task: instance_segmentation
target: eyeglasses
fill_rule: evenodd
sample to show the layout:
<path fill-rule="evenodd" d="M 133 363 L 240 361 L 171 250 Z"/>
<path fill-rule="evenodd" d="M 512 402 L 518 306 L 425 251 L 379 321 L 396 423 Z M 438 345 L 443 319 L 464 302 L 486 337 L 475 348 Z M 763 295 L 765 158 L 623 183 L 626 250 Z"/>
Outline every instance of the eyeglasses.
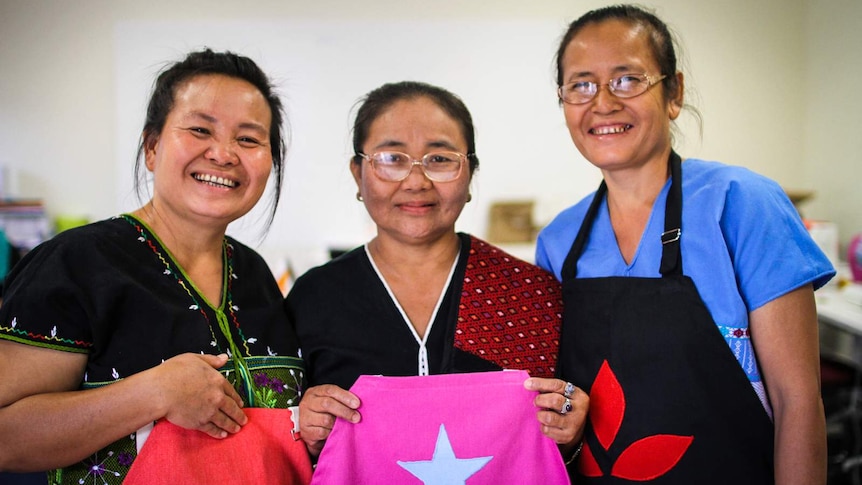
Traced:
<path fill-rule="evenodd" d="M 457 152 L 445 151 L 426 153 L 421 160 L 414 159 L 403 152 L 385 151 L 367 155 L 358 151 L 357 155 L 370 162 L 376 175 L 386 181 L 399 182 L 407 178 L 415 165 L 419 165 L 427 178 L 435 182 L 449 182 L 458 178 L 463 164 L 469 156 Z"/>
<path fill-rule="evenodd" d="M 658 83 L 667 76 L 663 75 L 655 77 L 644 74 L 627 74 L 611 79 L 606 84 L 610 92 L 620 98 L 632 98 L 643 94 L 652 86 Z M 558 96 L 564 102 L 570 104 L 583 104 L 592 100 L 597 94 L 602 84 L 589 81 L 578 81 L 569 83 L 558 88 Z"/>

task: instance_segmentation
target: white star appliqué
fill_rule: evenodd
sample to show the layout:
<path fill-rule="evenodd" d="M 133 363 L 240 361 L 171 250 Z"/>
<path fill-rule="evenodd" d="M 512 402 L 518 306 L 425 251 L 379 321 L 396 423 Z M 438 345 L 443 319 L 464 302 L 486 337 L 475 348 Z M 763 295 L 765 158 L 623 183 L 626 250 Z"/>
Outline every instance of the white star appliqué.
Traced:
<path fill-rule="evenodd" d="M 444 425 L 441 424 L 437 439 L 433 456 L 430 461 L 415 461 L 411 462 L 397 461 L 398 465 L 405 469 L 418 478 L 423 481 L 424 485 L 464 485 L 467 479 L 481 469 L 494 457 L 492 456 L 459 459 L 455 456 Z"/>

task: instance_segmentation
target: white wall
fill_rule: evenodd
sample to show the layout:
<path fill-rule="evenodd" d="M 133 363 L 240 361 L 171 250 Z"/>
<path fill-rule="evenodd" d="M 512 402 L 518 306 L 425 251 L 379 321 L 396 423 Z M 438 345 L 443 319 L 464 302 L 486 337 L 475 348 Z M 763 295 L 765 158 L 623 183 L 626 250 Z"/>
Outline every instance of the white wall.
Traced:
<path fill-rule="evenodd" d="M 144 103 L 156 67 L 194 46 L 209 45 L 215 48 L 245 52 L 254 57 L 278 81 L 285 96 L 292 135 L 285 176 L 284 203 L 266 241 L 305 246 L 319 244 L 352 246 L 370 237 L 374 229 L 362 205 L 355 200 L 356 187 L 347 168 L 352 151 L 349 131 L 356 98 L 384 82 L 405 79 L 422 80 L 446 87 L 464 97 L 476 120 L 480 169 L 472 188 L 475 201 L 469 205 L 458 224 L 482 233 L 490 200 L 503 197 L 533 198 L 537 187 L 548 186 L 544 196 L 570 201 L 573 193 L 585 193 L 597 183 L 596 177 L 577 178 L 569 156 L 575 152 L 562 122 L 548 69 L 550 55 L 536 56 L 532 53 L 552 51 L 559 27 L 553 22 L 526 20 L 403 19 L 381 28 L 377 35 L 368 35 L 368 20 L 285 19 L 277 21 L 249 20 L 208 22 L 170 21 L 122 22 L 116 31 L 117 61 L 118 146 L 133 148 L 143 119 Z M 548 175 L 568 172 L 573 183 L 555 186 L 547 184 Z M 128 185 L 128 176 L 121 174 L 116 186 Z M 120 158 L 118 172 L 129 162 Z M 223 33 L 213 40 L 213 27 Z"/>
<path fill-rule="evenodd" d="M 474 199 L 459 220 L 459 229 L 483 235 L 490 202 L 506 198 L 536 198 L 538 223 L 595 188 L 600 175 L 579 156 L 570 141 L 554 97 L 552 59 L 556 44 L 567 23 L 587 10 L 606 4 L 598 1 L 440 0 L 435 2 L 334 0 L 313 2 L 258 1 L 224 2 L 4 0 L 0 3 L 0 164 L 10 168 L 6 195 L 43 197 L 51 214 L 82 214 L 97 220 L 134 207 L 137 203 L 130 191 L 135 144 L 152 78 L 163 63 L 204 45 L 235 50 L 253 57 L 279 81 L 294 134 L 280 210 L 263 248 L 359 244 L 370 235 L 371 225 L 354 196 L 355 190 L 348 171 L 350 109 L 356 99 L 380 83 L 411 78 L 435 82 L 461 95 L 474 114 L 481 167 L 473 186 Z M 744 165 L 773 178 L 789 188 L 815 190 L 817 197 L 803 208 L 807 216 L 838 221 L 845 244 L 853 232 L 861 231 L 858 180 L 860 94 L 843 93 L 858 76 L 860 58 L 862 5 L 859 0 L 783 0 L 692 2 L 688 0 L 654 0 L 650 5 L 680 34 L 690 97 L 705 118 L 703 139 L 688 118 L 682 122 L 681 154 Z M 230 231 L 250 244 L 258 244 L 258 225 L 245 224 Z"/>
<path fill-rule="evenodd" d="M 862 0 L 813 0 L 806 10 L 807 44 L 805 53 L 807 61 L 804 79 L 806 110 L 804 114 L 804 179 L 807 185 L 816 191 L 816 196 L 807 207 L 811 213 L 838 222 L 843 250 L 853 234 L 862 232 L 862 88 L 858 85 L 862 75 Z"/>

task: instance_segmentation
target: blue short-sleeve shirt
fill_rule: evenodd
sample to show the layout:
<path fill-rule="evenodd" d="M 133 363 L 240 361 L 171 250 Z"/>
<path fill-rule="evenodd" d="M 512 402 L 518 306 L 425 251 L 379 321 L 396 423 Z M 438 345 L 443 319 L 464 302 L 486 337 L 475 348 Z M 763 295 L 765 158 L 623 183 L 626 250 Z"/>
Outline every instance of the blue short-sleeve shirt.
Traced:
<path fill-rule="evenodd" d="M 745 168 L 688 158 L 682 165 L 683 207 L 681 245 L 684 274 L 691 277 L 709 311 L 741 365 L 765 402 L 762 386 L 748 331 L 748 316 L 750 312 L 791 291 L 809 283 L 818 289 L 836 274 L 831 263 L 810 236 L 795 208 L 778 184 Z M 615 276 L 660 277 L 661 235 L 664 230 L 664 209 L 670 185 L 669 180 L 656 200 L 637 251 L 631 262 L 627 264 L 622 257 L 611 226 L 606 202 L 601 205 L 588 240 L 577 266 L 577 277 L 584 278 Z M 564 211 L 538 234 L 536 263 L 560 278 L 562 267 L 592 199 L 592 194 Z"/>

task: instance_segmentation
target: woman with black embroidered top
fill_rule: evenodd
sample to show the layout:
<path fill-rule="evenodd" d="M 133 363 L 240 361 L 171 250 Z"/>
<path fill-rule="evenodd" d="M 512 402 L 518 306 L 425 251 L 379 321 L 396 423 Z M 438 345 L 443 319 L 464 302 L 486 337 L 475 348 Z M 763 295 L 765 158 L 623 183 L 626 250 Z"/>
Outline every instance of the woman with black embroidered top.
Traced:
<path fill-rule="evenodd" d="M 286 300 L 287 311 L 295 323 L 309 372 L 309 388 L 301 403 L 300 424 L 302 435 L 313 455 L 321 452 L 338 417 L 356 424 L 360 419 L 360 398 L 348 390 L 360 375 L 420 376 L 514 369 L 529 371 L 526 387 L 537 392 L 537 424 L 545 435 L 557 443 L 566 461 L 576 455 L 588 400 L 586 393 L 554 377 L 561 309 L 559 285 L 550 274 L 475 237 L 455 230 L 456 221 L 470 197 L 470 184 L 479 164 L 472 116 L 461 99 L 446 89 L 420 82 L 404 81 L 381 85 L 364 96 L 356 114 L 353 130 L 354 155 L 348 163 L 357 186 L 356 199 L 364 204 L 378 232 L 371 241 L 320 267 L 312 269 L 297 280 Z"/>
<path fill-rule="evenodd" d="M 0 321 L 0 469 L 18 471 L 57 469 L 49 474 L 49 483 L 121 482 L 137 459 L 154 422 L 160 420 L 220 440 L 240 432 L 249 421 L 248 408 L 285 408 L 298 405 L 305 374 L 292 326 L 283 312 L 281 294 L 264 260 L 250 248 L 225 235 L 228 224 L 246 214 L 261 199 L 271 174 L 274 180 L 271 221 L 277 204 L 283 171 L 282 107 L 268 79 L 252 60 L 229 52 L 219 53 L 208 50 L 192 53 L 162 72 L 156 81 L 141 139 L 135 173 L 152 172 L 152 198 L 136 211 L 62 233 L 35 249 L 9 273 Z"/>

